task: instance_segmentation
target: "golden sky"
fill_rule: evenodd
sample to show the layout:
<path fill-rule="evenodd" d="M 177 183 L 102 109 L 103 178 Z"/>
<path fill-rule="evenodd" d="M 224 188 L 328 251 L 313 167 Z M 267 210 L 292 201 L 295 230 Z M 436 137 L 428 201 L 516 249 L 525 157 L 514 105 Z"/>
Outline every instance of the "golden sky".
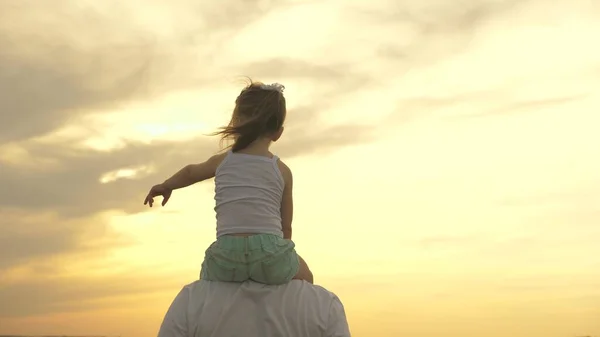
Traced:
<path fill-rule="evenodd" d="M 199 161 L 218 150 L 218 140 L 204 136 L 227 121 L 243 75 L 285 84 L 289 113 L 285 135 L 273 148 L 293 169 L 295 176 L 295 242 L 315 273 L 316 282 L 337 293 L 344 302 L 354 336 L 488 336 L 500 337 L 600 335 L 600 133 L 600 2 L 585 0 L 436 0 L 303 1 L 81 0 L 4 0 L 0 4 L 0 334 L 104 334 L 140 337 L 155 335 L 167 307 L 181 287 L 197 278 L 204 251 L 215 235 L 213 184 L 209 181 L 174 194 L 167 208 L 146 209 L 141 205 L 147 189 L 186 164 Z"/>

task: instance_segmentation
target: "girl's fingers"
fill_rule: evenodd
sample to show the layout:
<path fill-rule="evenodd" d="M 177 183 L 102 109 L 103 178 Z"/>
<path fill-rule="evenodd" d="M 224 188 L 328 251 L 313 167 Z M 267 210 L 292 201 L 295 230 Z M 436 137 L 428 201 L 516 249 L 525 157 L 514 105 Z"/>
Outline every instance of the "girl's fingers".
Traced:
<path fill-rule="evenodd" d="M 149 204 L 150 207 L 152 207 L 153 201 L 153 197 L 149 194 L 144 201 L 144 205 Z"/>

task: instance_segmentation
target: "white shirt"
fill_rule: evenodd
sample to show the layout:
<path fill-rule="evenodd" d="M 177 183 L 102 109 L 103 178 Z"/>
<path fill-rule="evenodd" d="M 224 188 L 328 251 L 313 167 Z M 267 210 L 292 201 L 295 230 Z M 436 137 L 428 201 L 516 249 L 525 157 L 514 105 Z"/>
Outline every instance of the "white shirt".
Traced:
<path fill-rule="evenodd" d="M 271 234 L 283 237 L 281 218 L 281 208 L 282 196 L 285 185 L 283 177 L 279 169 L 277 155 L 270 158 L 262 156 L 239 153 L 234 153 L 230 151 L 216 170 L 215 179 L 215 206 L 217 225 L 217 237 L 228 234 L 243 233 L 256 233 Z"/>
<path fill-rule="evenodd" d="M 323 288 L 300 280 L 294 280 L 284 285 L 266 285 L 248 281 L 241 283 L 215 282 L 199 280 L 183 287 L 172 303 L 162 323 L 158 337 L 351 337 L 343 305 L 337 296 Z"/>

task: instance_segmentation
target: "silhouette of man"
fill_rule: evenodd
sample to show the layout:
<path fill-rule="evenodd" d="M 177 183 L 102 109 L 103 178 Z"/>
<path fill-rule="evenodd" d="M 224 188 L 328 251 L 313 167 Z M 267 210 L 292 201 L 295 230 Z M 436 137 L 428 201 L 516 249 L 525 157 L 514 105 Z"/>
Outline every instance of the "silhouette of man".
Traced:
<path fill-rule="evenodd" d="M 315 337 L 351 337 L 343 305 L 337 296 L 323 288 L 300 280 L 294 280 L 284 285 L 266 285 L 248 281 L 241 283 L 215 282 L 199 280 L 183 287 L 172 303 L 165 316 L 159 331 L 158 337 Z"/>

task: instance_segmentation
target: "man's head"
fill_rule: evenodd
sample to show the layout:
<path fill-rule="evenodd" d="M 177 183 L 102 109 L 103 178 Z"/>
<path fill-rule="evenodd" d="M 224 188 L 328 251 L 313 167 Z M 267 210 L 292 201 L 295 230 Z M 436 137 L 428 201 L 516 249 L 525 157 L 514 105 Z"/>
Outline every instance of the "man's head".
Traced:
<path fill-rule="evenodd" d="M 351 337 L 342 303 L 336 295 L 319 286 L 312 285 L 303 281 L 295 280 L 283 285 L 264 285 L 249 281 L 243 283 L 213 282 L 200 280 L 185 286 L 176 297 L 166 315 L 159 331 L 158 337 L 242 336 L 249 337 L 274 337 L 278 336 L 297 337 L 306 336 Z"/>

